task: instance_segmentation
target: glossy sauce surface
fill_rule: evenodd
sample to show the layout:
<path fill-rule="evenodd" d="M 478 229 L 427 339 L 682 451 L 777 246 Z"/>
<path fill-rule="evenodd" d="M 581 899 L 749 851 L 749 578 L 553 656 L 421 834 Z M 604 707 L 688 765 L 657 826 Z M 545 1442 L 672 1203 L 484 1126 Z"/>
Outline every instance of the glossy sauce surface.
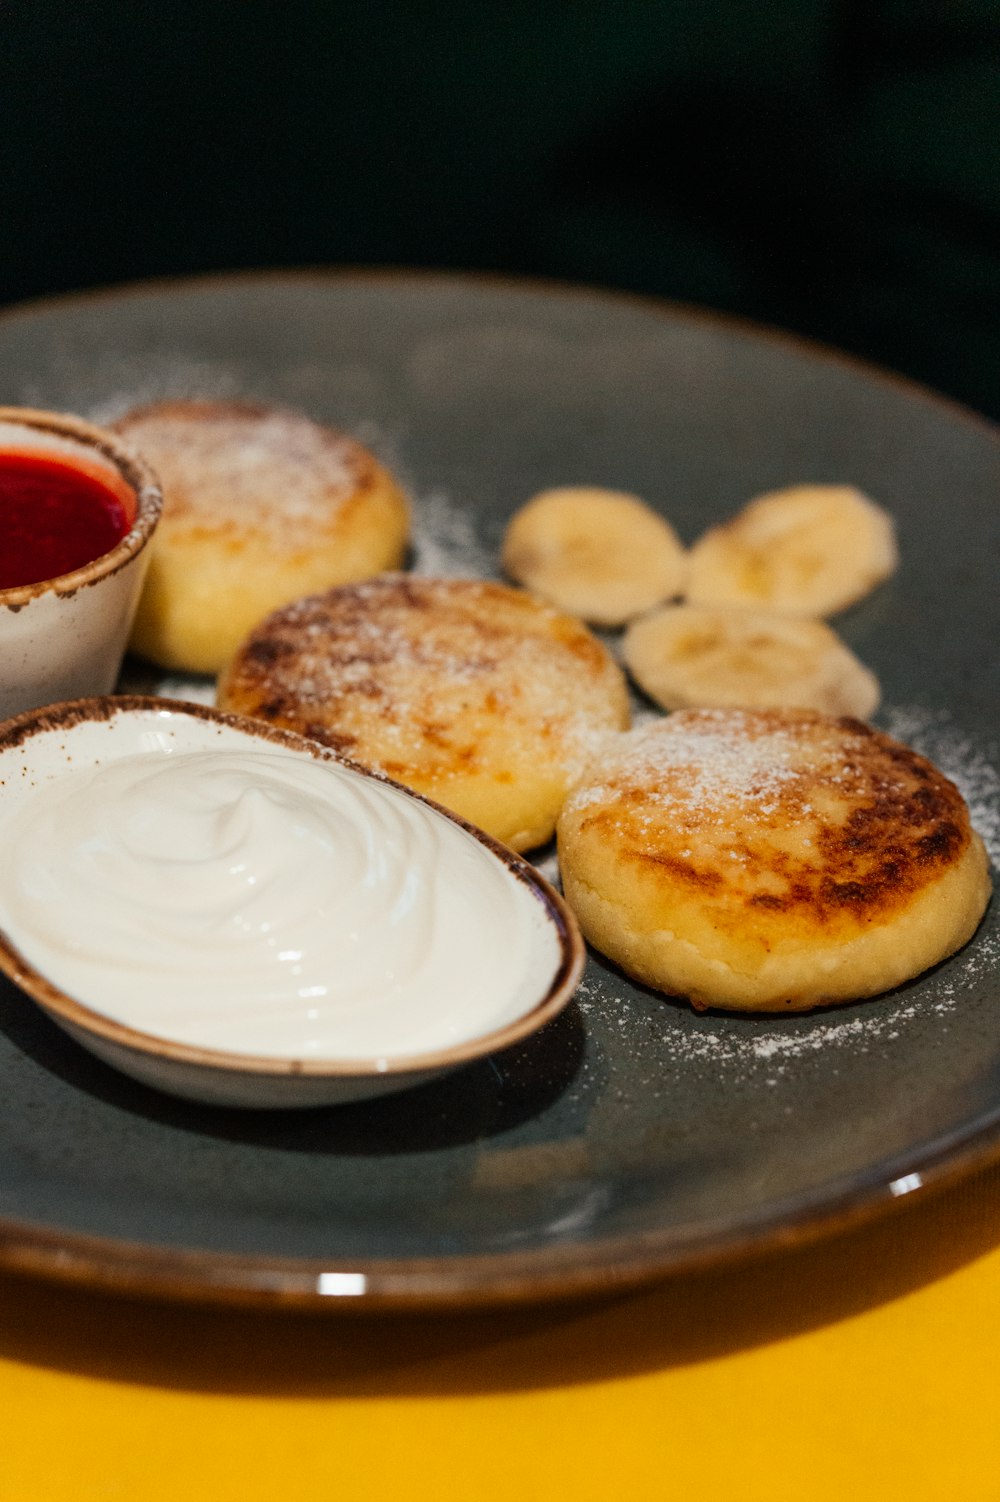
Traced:
<path fill-rule="evenodd" d="M 0 590 L 57 578 L 81 567 L 113 549 L 132 525 L 127 501 L 130 494 L 123 482 L 116 486 L 109 471 L 106 478 L 89 467 L 51 452 L 0 452 Z"/>
<path fill-rule="evenodd" d="M 560 962 L 559 941 L 546 910 L 530 888 L 474 836 L 409 794 L 335 763 L 278 748 L 129 755 L 94 768 L 74 769 L 37 787 L 4 832 L 20 859 L 0 864 L 0 924 L 27 960 L 70 996 L 137 1030 L 201 1047 L 260 1056 L 377 1060 L 432 1052 L 480 1036 L 523 1015 L 544 996 Z"/>

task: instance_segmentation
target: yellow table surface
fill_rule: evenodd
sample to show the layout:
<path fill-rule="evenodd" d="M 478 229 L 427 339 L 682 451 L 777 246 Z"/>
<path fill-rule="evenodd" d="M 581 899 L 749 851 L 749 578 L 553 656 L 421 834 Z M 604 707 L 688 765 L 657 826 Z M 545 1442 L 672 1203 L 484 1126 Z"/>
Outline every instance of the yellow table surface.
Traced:
<path fill-rule="evenodd" d="M 908 1502 L 977 1502 L 1000 1498 L 1000 1169 L 991 1169 L 944 1191 L 915 1192 L 876 1224 L 738 1267 L 671 1280 L 617 1299 L 495 1314 L 422 1317 L 326 1317 L 153 1305 L 11 1276 L 0 1277 L 0 1500 L 7 1502 L 185 1499 L 505 1499 L 715 1498 L 759 1502 L 903 1498 Z"/>

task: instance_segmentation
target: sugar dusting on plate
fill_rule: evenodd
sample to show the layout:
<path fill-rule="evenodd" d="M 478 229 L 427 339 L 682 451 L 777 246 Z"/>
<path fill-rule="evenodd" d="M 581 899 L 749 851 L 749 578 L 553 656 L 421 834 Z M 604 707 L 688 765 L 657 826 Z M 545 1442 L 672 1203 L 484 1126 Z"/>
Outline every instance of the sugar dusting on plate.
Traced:
<path fill-rule="evenodd" d="M 458 504 L 444 491 L 437 490 L 413 497 L 413 533 L 414 571 L 419 574 L 438 577 L 497 578 L 496 561 L 479 539 L 474 519 L 467 507 Z"/>

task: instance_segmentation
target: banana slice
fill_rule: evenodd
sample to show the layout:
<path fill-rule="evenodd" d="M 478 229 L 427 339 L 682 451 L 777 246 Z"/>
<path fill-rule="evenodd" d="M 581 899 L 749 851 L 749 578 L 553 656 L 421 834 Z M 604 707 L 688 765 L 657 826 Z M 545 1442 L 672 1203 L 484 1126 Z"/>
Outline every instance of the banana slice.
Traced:
<path fill-rule="evenodd" d="M 563 487 L 540 492 L 513 516 L 504 538 L 502 560 L 508 575 L 561 609 L 588 622 L 606 626 L 621 625 L 682 590 L 686 566 L 686 554 L 670 524 L 634 495 L 592 487 Z"/>
<path fill-rule="evenodd" d="M 875 711 L 881 695 L 878 680 L 853 654 L 830 627 L 817 620 L 743 609 L 686 604 L 663 608 L 632 624 L 624 637 L 623 654 L 627 668 L 643 690 L 665 709 L 742 707 L 756 709 L 796 707 L 865 720 Z"/>
<path fill-rule="evenodd" d="M 851 486 L 807 485 L 771 492 L 753 499 L 730 522 L 705 532 L 690 552 L 687 598 L 695 603 L 760 607 L 796 615 L 827 616 L 857 601 L 893 572 L 898 562 L 893 521 L 885 511 Z"/>

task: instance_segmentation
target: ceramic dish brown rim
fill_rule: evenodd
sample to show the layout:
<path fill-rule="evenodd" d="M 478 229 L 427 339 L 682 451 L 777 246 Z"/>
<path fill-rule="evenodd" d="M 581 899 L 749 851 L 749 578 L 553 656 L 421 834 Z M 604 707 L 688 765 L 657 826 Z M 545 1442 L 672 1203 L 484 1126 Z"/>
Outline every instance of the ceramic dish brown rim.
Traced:
<path fill-rule="evenodd" d="M 161 515 L 163 503 L 159 482 L 143 460 L 104 429 L 77 417 L 31 408 L 0 406 L 0 422 L 29 428 L 58 437 L 74 440 L 85 447 L 96 450 L 120 471 L 135 494 L 136 512 L 130 528 L 113 549 L 76 569 L 54 578 L 0 590 L 0 607 L 16 610 L 48 592 L 66 597 L 120 570 L 146 546 Z"/>
<path fill-rule="evenodd" d="M 570 301 L 582 299 L 638 308 L 659 319 L 676 319 L 717 328 L 799 354 L 829 366 L 851 371 L 878 385 L 903 393 L 977 430 L 982 435 L 1000 445 L 1000 427 L 983 414 L 909 377 L 805 335 L 758 322 L 753 318 L 663 296 L 537 276 L 488 271 L 445 271 L 427 267 L 345 265 L 337 266 L 254 267 L 173 277 L 156 277 L 28 299 L 0 310 L 0 322 L 7 324 L 49 312 L 151 295 L 253 285 L 263 280 L 291 285 L 315 283 L 321 286 L 378 284 L 452 285 L 527 292 Z"/>
<path fill-rule="evenodd" d="M 257 740 L 292 749 L 320 761 L 344 766 L 370 780 L 388 785 L 438 812 L 491 852 L 541 902 L 556 930 L 560 949 L 559 966 L 543 997 L 522 1016 L 504 1026 L 451 1047 L 427 1053 L 357 1060 L 299 1059 L 233 1053 L 186 1044 L 133 1029 L 71 998 L 25 960 L 7 934 L 0 928 L 0 970 L 45 1009 L 78 1028 L 144 1055 L 238 1074 L 341 1079 L 385 1078 L 455 1067 L 516 1044 L 549 1022 L 568 1004 L 582 972 L 586 954 L 578 925 L 561 897 L 530 864 L 491 837 L 438 804 L 316 742 L 283 729 L 199 705 L 163 698 L 135 695 L 76 700 L 25 712 L 0 725 L 0 754 L 24 745 L 37 735 L 67 730 L 79 724 L 109 722 L 120 714 L 169 712 L 185 718 L 225 726 Z"/>
<path fill-rule="evenodd" d="M 11 1221 L 0 1222 L 0 1266 L 10 1271 L 127 1295 L 190 1303 L 361 1315 L 371 1312 L 463 1310 L 575 1299 L 632 1290 L 665 1277 L 706 1270 L 811 1244 L 830 1234 L 847 1232 L 905 1205 L 901 1192 L 881 1183 L 866 1192 L 847 1190 L 835 1196 L 823 1190 L 807 1203 L 797 1198 L 794 1212 L 773 1204 L 761 1220 L 728 1234 L 703 1229 L 688 1239 L 671 1230 L 666 1247 L 655 1233 L 517 1253 L 430 1259 L 337 1261 L 215 1253 L 62 1232 Z M 902 1174 L 893 1184 L 913 1179 L 912 1189 L 939 1190 L 996 1161 L 1000 1153 L 1000 1129 L 985 1138 L 922 1160 L 919 1174 Z"/>

